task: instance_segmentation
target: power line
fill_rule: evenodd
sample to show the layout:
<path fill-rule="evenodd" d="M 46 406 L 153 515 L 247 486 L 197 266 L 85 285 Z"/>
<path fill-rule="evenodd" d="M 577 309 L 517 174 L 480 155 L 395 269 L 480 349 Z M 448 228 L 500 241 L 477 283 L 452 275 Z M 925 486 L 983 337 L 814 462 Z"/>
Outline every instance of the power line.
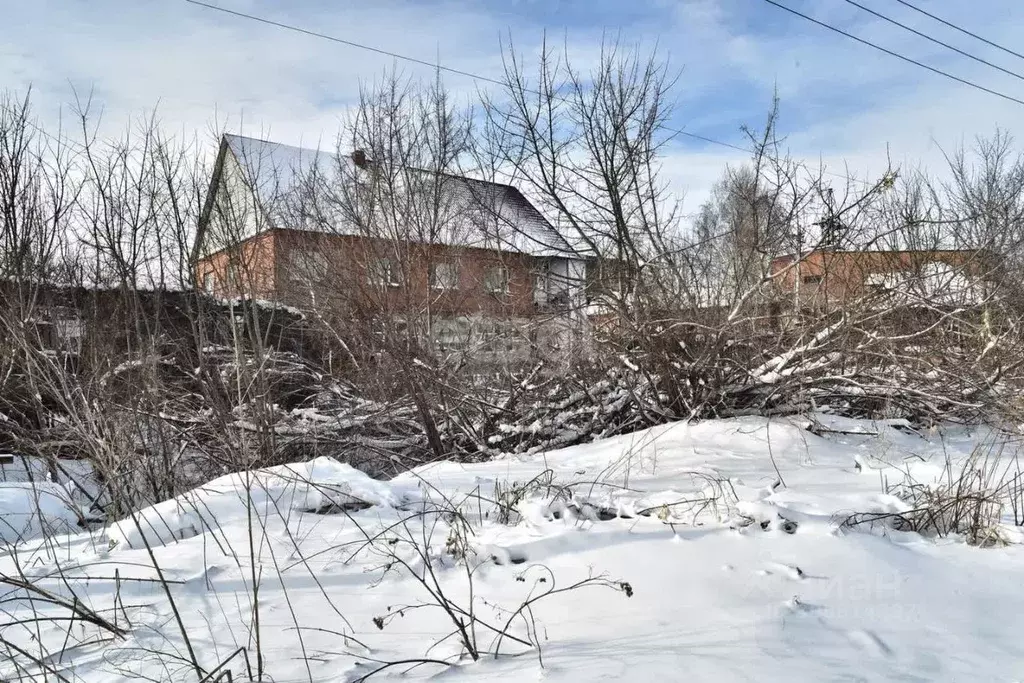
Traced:
<path fill-rule="evenodd" d="M 369 51 L 382 55 L 418 64 L 442 71 L 492 83 L 498 85 L 503 85 L 501 81 L 417 58 L 393 52 L 366 44 L 344 39 L 292 25 L 279 22 L 255 15 L 230 9 L 198 0 L 184 0 L 191 4 L 259 22 L 264 24 L 315 37 L 352 47 Z"/>
<path fill-rule="evenodd" d="M 929 41 L 946 48 L 970 59 L 998 70 L 1021 80 L 1024 80 L 1024 76 L 1018 73 L 1002 67 L 940 40 L 880 13 L 859 3 L 854 0 L 844 0 L 848 3 L 872 15 L 912 33 Z"/>
<path fill-rule="evenodd" d="M 446 67 L 439 62 L 433 62 L 377 47 L 302 28 L 263 17 L 197 0 L 185 0 L 187 3 L 252 20 L 270 26 L 326 40 L 362 50 L 367 50 L 393 58 L 416 63 L 421 66 L 491 84 L 501 86 L 506 86 L 504 81 L 450 67 Z M 683 130 L 669 129 L 675 133 L 713 144 L 717 144 L 741 152 L 753 154 L 748 148 Z M 543 94 L 535 90 L 525 89 L 531 94 Z"/>
<path fill-rule="evenodd" d="M 446 66 L 438 62 L 436 63 L 369 45 L 292 25 L 251 14 L 229 9 L 198 0 L 183 0 L 187 3 L 254 21 L 263 24 L 352 47 L 369 51 L 441 71 L 458 75 L 504 87 L 506 83 L 494 78 Z M 680 129 L 667 128 L 668 131 L 711 144 L 753 155 L 755 150 Z M 822 171 L 827 175 L 866 185 L 870 185 L 868 181 L 829 171 Z M 525 89 L 532 94 L 542 94 L 537 91 Z"/>
<path fill-rule="evenodd" d="M 772 0 L 763 0 L 769 4 L 832 31 L 906 62 L 922 68 L 962 84 L 1024 106 L 1024 100 L 1019 99 L 975 83 L 966 79 L 959 77 L 906 56 L 859 37 L 835 26 L 818 20 L 810 16 Z"/>
<path fill-rule="evenodd" d="M 1024 59 L 1024 54 L 1020 53 L 996 43 L 926 11 L 904 0 L 896 0 L 897 2 L 938 22 L 976 39 L 982 42 L 1019 58 Z"/>

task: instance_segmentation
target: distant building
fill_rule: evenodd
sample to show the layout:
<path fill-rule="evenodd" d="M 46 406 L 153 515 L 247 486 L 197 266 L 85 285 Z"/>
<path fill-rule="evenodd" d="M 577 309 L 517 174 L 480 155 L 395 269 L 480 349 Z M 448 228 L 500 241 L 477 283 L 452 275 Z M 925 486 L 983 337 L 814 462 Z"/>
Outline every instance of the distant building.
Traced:
<path fill-rule="evenodd" d="M 824 308 L 841 307 L 860 300 L 911 303 L 918 301 L 940 304 L 960 305 L 983 300 L 995 264 L 989 252 L 974 250 L 917 250 L 883 251 L 818 249 L 801 255 L 789 255 L 773 259 L 770 270 L 782 298 L 790 297 L 794 305 L 803 308 Z"/>
<path fill-rule="evenodd" d="M 208 203 L 204 211 L 202 253 L 195 269 L 199 284 L 219 298 L 250 297 L 351 316 L 419 316 L 429 310 L 432 336 L 445 346 L 465 346 L 479 336 L 500 334 L 498 327 L 522 328 L 524 322 L 547 322 L 550 329 L 566 329 L 582 308 L 587 264 L 519 190 L 509 185 L 426 171 L 414 171 L 409 177 L 422 178 L 430 196 L 428 226 L 412 225 L 380 229 L 343 218 L 325 219 L 331 213 L 318 204 L 315 221 L 307 201 L 311 178 L 326 178 L 343 163 L 357 181 L 375 172 L 373 162 L 359 150 L 351 158 L 234 135 L 224 135 L 217 158 Z"/>

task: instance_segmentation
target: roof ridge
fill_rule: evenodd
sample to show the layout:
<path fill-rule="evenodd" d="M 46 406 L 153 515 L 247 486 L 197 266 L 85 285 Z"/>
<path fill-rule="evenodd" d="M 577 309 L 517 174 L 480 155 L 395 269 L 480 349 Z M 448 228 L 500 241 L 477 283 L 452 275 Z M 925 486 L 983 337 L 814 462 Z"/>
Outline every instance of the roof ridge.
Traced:
<path fill-rule="evenodd" d="M 531 253 L 539 251 L 567 254 L 575 253 L 575 249 L 566 237 L 519 188 L 511 184 L 482 179 L 440 170 L 430 170 L 407 164 L 406 169 L 418 174 L 428 174 L 458 182 L 454 184 L 463 188 L 459 193 L 477 194 L 482 193 L 488 197 L 487 201 L 500 200 L 501 205 L 499 221 L 508 221 L 522 243 L 516 250 Z M 260 187 L 253 190 L 258 193 L 263 192 L 264 174 L 274 174 L 270 187 L 288 188 L 292 180 L 305 168 L 341 162 L 345 157 L 338 149 L 331 151 L 276 142 L 233 133 L 224 133 L 222 139 L 240 163 L 252 168 L 254 160 L 260 164 L 255 170 Z M 280 211 L 280 207 L 267 207 L 270 212 Z M 495 236 L 487 237 L 480 228 L 481 235 L 488 239 Z M 273 221 L 283 226 L 285 221 Z"/>
<path fill-rule="evenodd" d="M 320 148 L 315 148 L 299 145 L 294 145 L 251 136 L 225 132 L 222 137 L 226 138 L 230 137 L 242 141 L 248 141 L 285 148 L 311 153 L 336 155 L 336 153 Z"/>

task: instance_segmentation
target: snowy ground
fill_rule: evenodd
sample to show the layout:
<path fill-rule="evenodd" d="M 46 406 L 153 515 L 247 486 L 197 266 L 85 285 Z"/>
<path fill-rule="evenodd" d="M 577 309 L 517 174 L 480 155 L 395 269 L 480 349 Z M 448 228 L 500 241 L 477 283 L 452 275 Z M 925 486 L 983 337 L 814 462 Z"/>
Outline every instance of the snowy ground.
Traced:
<path fill-rule="evenodd" d="M 75 533 L 90 500 L 99 494 L 91 469 L 85 461 L 61 460 L 56 465 L 56 477 L 44 461 L 38 458 L 0 454 L 0 545 L 6 545 L 37 536 Z"/>
<path fill-rule="evenodd" d="M 956 537 L 932 538 L 875 527 L 839 528 L 849 513 L 901 511 L 906 503 L 882 491 L 909 470 L 917 480 L 939 477 L 948 460 L 959 461 L 989 434 L 960 428 L 917 436 L 889 425 L 833 419 L 827 425 L 845 432 L 814 436 L 804 422 L 750 418 L 675 425 L 541 455 L 470 465 L 439 463 L 382 483 L 329 460 L 228 477 L 96 533 L 23 542 L 1 556 L 0 638 L 21 648 L 0 658 L 0 680 L 18 680 L 15 661 L 43 660 L 23 680 L 199 681 L 192 659 L 207 673 L 226 660 L 237 682 L 247 667 L 239 649 L 273 681 L 355 681 L 384 663 L 423 658 L 451 661 L 462 653 L 453 622 L 430 591 L 477 617 L 468 632 L 482 651 L 493 653 L 497 642 L 487 625 L 502 627 L 526 598 L 596 576 L 607 580 L 533 602 L 527 620 L 514 619 L 509 634 L 540 649 L 505 638 L 499 651 L 445 670 L 439 665 L 418 666 L 405 676 L 512 681 L 908 681 L 1024 681 L 1024 643 L 1016 627 L 1024 613 L 1024 545 L 977 548 Z M 38 588 L 31 602 L 11 581 L 24 581 Z M 408 666 L 387 668 L 379 677 L 399 676 Z M 83 615 L 101 617 L 106 626 L 85 622 Z M 425 546 L 432 572 L 423 573 Z M 437 512 L 457 507 L 462 517 Z M 999 531 L 1013 542 L 1016 529 Z"/>

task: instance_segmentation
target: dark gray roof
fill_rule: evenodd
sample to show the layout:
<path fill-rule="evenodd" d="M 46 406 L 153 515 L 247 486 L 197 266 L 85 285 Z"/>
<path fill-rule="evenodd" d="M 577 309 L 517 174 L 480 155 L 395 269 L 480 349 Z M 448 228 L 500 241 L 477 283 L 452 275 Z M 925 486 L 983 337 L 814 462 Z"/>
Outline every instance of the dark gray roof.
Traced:
<path fill-rule="evenodd" d="M 511 185 L 419 170 L 426 177 L 443 180 L 438 185 L 443 188 L 445 217 L 433 231 L 430 243 L 491 249 L 542 256 L 573 256 L 574 252 L 567 241 L 519 190 Z M 334 153 L 276 143 L 234 135 L 224 135 L 224 142 L 242 169 L 274 227 L 290 229 L 322 230 L 290 209 L 305 180 L 315 173 L 329 179 L 338 167 L 338 157 Z M 346 226 L 340 218 L 330 226 L 331 233 L 360 234 L 353 226 Z M 405 239 L 416 239 L 408 234 Z"/>

